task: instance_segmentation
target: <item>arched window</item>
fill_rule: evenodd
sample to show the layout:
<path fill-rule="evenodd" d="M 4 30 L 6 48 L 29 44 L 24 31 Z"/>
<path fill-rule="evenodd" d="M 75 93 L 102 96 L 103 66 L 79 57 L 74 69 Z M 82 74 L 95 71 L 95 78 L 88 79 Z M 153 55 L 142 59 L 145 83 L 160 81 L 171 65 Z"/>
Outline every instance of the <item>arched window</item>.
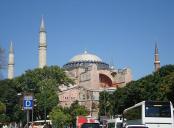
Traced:
<path fill-rule="evenodd" d="M 101 88 L 102 87 L 112 87 L 112 81 L 107 75 L 103 74 L 99 74 L 99 79 Z"/>

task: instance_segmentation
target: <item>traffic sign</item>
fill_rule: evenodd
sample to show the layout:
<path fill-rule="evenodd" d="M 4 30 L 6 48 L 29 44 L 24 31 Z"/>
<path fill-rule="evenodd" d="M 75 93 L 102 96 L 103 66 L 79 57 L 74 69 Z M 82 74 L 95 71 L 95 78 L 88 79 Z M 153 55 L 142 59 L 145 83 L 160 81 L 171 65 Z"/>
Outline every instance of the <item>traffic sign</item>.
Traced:
<path fill-rule="evenodd" d="M 23 106 L 24 110 L 28 110 L 33 109 L 33 96 L 29 95 L 31 96 L 27 95 L 29 96 L 24 96 L 23 102 Z"/>

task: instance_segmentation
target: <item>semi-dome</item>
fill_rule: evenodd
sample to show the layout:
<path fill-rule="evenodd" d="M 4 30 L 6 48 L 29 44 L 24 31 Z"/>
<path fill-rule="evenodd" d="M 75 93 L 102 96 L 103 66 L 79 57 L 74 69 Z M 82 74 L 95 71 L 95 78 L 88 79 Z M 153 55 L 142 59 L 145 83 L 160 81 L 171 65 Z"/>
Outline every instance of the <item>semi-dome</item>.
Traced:
<path fill-rule="evenodd" d="M 101 59 L 97 56 L 93 54 L 91 54 L 86 51 L 84 53 L 80 54 L 77 55 L 72 58 L 71 58 L 69 62 L 88 62 L 86 61 L 91 62 L 102 62 L 102 59 Z"/>

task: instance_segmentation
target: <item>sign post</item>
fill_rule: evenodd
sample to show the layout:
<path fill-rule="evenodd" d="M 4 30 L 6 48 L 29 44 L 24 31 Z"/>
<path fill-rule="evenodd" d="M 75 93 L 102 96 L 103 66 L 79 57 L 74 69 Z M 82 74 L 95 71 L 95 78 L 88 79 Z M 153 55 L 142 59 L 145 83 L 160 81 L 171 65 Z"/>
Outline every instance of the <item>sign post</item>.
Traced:
<path fill-rule="evenodd" d="M 31 95 L 26 95 L 25 97 L 24 95 L 23 102 L 23 107 L 25 111 L 26 109 L 27 113 L 27 128 L 30 126 L 28 126 L 29 120 L 29 110 L 32 110 L 33 108 L 33 96 Z"/>
<path fill-rule="evenodd" d="M 33 108 L 33 96 L 31 95 L 26 95 L 28 96 L 24 96 L 23 102 L 23 106 L 24 110 L 32 110 Z"/>

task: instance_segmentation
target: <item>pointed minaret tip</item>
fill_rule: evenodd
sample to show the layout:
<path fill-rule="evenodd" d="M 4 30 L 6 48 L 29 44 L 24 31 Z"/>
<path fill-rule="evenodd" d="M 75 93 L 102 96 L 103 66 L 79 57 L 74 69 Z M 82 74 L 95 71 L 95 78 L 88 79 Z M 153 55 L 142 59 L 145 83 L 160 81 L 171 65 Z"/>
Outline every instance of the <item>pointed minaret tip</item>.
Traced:
<path fill-rule="evenodd" d="M 157 41 L 155 44 L 155 56 L 154 61 L 155 71 L 159 70 L 160 68 L 160 63 L 158 51 Z"/>
<path fill-rule="evenodd" d="M 42 17 L 41 22 L 40 31 L 45 31 L 44 19 L 42 15 Z"/>
<path fill-rule="evenodd" d="M 9 51 L 10 53 L 14 53 L 13 46 L 13 42 L 11 40 L 10 45 L 10 50 Z"/>
<path fill-rule="evenodd" d="M 157 41 L 155 43 L 155 54 L 158 54 L 158 50 Z"/>

